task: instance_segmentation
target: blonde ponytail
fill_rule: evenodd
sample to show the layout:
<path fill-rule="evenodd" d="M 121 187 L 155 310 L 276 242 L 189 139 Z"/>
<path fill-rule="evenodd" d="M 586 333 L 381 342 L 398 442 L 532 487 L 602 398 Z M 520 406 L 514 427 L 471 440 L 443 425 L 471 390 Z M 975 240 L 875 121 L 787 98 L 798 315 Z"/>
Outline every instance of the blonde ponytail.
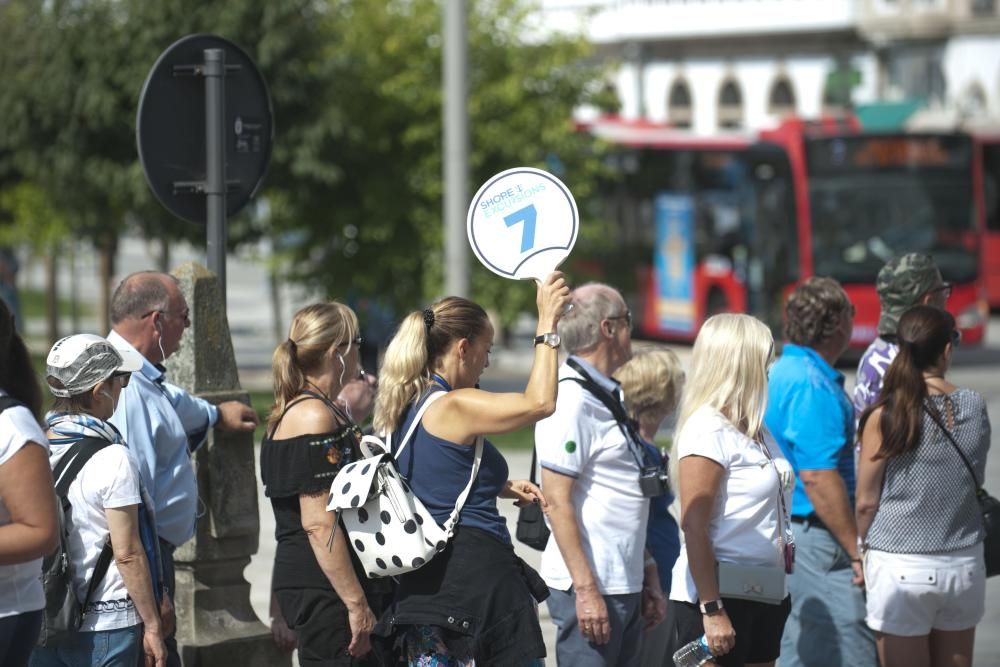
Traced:
<path fill-rule="evenodd" d="M 291 401 L 302 392 L 306 385 L 306 374 L 320 367 L 331 348 L 342 347 L 349 349 L 359 330 L 358 318 L 349 307 L 339 302 L 330 302 L 309 305 L 299 310 L 295 315 L 290 325 L 288 338 L 277 346 L 272 358 L 273 387 L 275 403 L 267 422 L 267 433 L 272 433 Z"/>
<path fill-rule="evenodd" d="M 418 398 L 430 383 L 432 369 L 454 342 L 463 338 L 473 340 L 484 334 L 490 325 L 486 311 L 476 303 L 460 297 L 446 297 L 423 311 L 411 312 L 404 320 L 387 348 L 379 374 L 379 388 L 375 403 L 373 421 L 376 433 L 384 434 L 395 430 L 399 425 L 404 411 L 409 404 Z"/>
<path fill-rule="evenodd" d="M 379 386 L 374 407 L 373 424 L 376 433 L 385 434 L 395 430 L 406 407 L 417 398 L 430 381 L 428 353 L 427 329 L 421 312 L 412 312 L 404 319 L 385 352 L 379 374 Z"/>

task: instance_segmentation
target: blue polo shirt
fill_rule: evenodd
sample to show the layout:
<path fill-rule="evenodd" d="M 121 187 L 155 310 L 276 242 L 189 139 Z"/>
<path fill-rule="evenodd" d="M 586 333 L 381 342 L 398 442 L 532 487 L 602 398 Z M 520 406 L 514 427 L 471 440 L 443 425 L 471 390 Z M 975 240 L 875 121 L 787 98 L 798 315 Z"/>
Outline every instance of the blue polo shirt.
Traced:
<path fill-rule="evenodd" d="M 768 400 L 765 423 L 796 472 L 796 480 L 791 511 L 792 516 L 805 516 L 815 511 L 799 477 L 799 470 L 837 470 L 844 480 L 850 501 L 853 507 L 855 490 L 854 445 L 855 428 L 852 404 L 844 389 L 844 375 L 833 368 L 811 348 L 786 343 L 781 357 L 772 367 L 769 375 Z"/>

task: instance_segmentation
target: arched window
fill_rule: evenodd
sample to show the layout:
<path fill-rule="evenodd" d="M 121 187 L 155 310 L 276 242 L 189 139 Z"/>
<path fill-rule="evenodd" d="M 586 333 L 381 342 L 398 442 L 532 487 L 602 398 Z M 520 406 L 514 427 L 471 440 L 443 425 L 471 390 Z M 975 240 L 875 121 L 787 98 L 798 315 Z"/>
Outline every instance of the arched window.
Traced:
<path fill-rule="evenodd" d="M 677 128 L 688 129 L 692 128 L 693 116 L 693 108 L 692 99 L 689 87 L 686 81 L 682 78 L 678 78 L 672 85 L 668 97 L 668 121 Z"/>
<path fill-rule="evenodd" d="M 769 113 L 780 116 L 784 116 L 794 114 L 796 110 L 796 104 L 795 95 L 791 83 L 786 77 L 783 76 L 776 80 L 771 89 L 769 97 L 768 109 Z"/>
<path fill-rule="evenodd" d="M 743 105 L 742 94 L 738 85 L 734 80 L 728 79 L 723 84 L 720 90 L 718 100 L 718 126 L 723 129 L 740 129 L 743 125 Z"/>
<path fill-rule="evenodd" d="M 987 107 L 987 102 L 985 90 L 979 82 L 972 82 L 966 89 L 959 100 L 959 108 L 965 116 L 972 117 L 976 117 L 986 113 Z"/>

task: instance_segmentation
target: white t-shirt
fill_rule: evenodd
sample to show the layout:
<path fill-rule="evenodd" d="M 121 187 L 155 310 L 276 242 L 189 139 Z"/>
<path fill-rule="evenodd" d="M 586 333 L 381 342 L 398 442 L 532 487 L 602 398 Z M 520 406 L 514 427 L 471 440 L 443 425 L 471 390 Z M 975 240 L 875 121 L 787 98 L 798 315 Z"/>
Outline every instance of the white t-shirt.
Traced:
<path fill-rule="evenodd" d="M 649 503 L 639 489 L 640 468 L 610 411 L 595 397 L 576 381 L 560 382 L 555 414 L 535 424 L 535 441 L 539 462 L 542 467 L 576 478 L 571 492 L 583 548 L 601 593 L 605 595 L 636 593 L 642 590 L 644 550 Z M 553 536 L 548 542 L 542 557 L 540 574 L 551 588 L 566 591 L 572 586 L 571 577 Z M 560 378 L 579 375 L 565 364 L 560 370 Z"/>
<path fill-rule="evenodd" d="M 141 500 L 140 479 L 137 467 L 128 449 L 123 445 L 112 444 L 99 451 L 85 464 L 69 487 L 67 496 L 71 505 L 68 550 L 75 589 L 78 599 L 84 599 L 99 556 L 110 535 L 105 510 L 121 508 L 139 504 Z M 81 627 L 81 631 L 100 631 L 130 627 L 142 622 L 128 594 L 116 562 L 112 559 L 106 574 L 98 585 L 87 606 Z M 53 469 L 62 457 L 73 445 L 52 445 L 51 461 Z"/>
<path fill-rule="evenodd" d="M 784 567 L 783 555 L 779 547 L 779 517 L 782 512 L 778 498 L 779 488 L 783 488 L 786 507 L 790 507 L 795 478 L 791 467 L 769 432 L 764 431 L 764 442 L 774 462 L 774 468 L 759 444 L 739 431 L 723 415 L 708 407 L 702 407 L 690 416 L 677 438 L 676 447 L 678 460 L 694 455 L 702 456 L 718 463 L 725 469 L 715 501 L 709 533 L 717 561 L 746 565 Z M 671 599 L 693 603 L 698 601 L 697 590 L 689 568 L 686 548 L 682 548 L 672 572 Z M 781 527 L 787 527 L 787 517 L 783 517 Z"/>
<path fill-rule="evenodd" d="M 40 578 L 42 566 L 42 558 L 18 564 L 0 566 L 0 618 L 41 609 L 45 606 L 44 592 L 42 588 Z M 20 406 L 14 406 L 0 413 L 0 467 L 4 464 L 29 442 L 48 448 L 48 442 L 38 424 L 29 410 Z M 3 498 L 3 489 L 0 489 L 0 525 L 11 524 L 11 517 Z M 6 393 L 0 390 L 0 396 L 6 396 Z"/>

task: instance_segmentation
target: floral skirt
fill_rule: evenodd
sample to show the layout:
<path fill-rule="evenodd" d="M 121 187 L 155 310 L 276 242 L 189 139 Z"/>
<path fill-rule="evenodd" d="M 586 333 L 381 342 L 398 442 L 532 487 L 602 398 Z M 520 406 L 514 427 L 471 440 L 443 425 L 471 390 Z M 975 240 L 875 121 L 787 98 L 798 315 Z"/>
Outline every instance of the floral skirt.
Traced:
<path fill-rule="evenodd" d="M 425 626 L 410 626 L 406 634 L 405 643 L 406 647 L 407 663 L 410 667 L 475 667 L 476 663 L 474 658 L 470 656 L 459 656 L 451 655 L 441 636 L 438 627 Z M 542 667 L 545 661 L 541 659 L 534 659 L 523 667 Z"/>

